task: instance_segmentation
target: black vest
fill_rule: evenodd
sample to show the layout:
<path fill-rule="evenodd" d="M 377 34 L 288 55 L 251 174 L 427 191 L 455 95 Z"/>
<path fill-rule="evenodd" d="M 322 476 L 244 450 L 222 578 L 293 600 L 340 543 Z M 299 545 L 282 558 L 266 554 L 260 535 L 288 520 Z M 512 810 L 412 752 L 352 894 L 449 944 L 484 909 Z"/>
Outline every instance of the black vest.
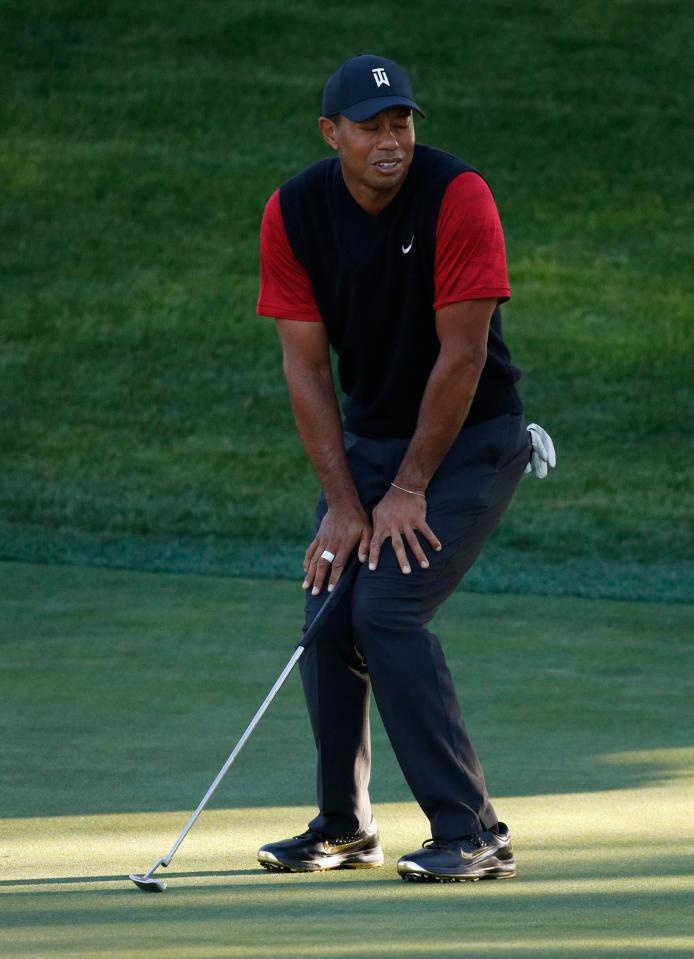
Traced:
<path fill-rule="evenodd" d="M 365 212 L 348 192 L 337 157 L 320 161 L 284 184 L 280 190 L 280 204 L 288 240 L 298 261 L 306 268 L 331 345 L 339 357 L 339 380 L 345 395 L 343 406 L 346 430 L 366 436 L 410 437 L 414 432 L 423 393 L 440 348 L 435 328 L 434 287 L 435 233 L 440 206 L 448 184 L 460 173 L 474 169 L 448 154 L 425 146 L 416 146 L 413 160 L 404 183 L 394 199 L 375 217 Z M 491 322 L 487 359 L 465 426 L 508 412 L 521 412 L 522 406 L 513 384 L 521 377 L 502 338 L 500 310 L 497 306 Z"/>

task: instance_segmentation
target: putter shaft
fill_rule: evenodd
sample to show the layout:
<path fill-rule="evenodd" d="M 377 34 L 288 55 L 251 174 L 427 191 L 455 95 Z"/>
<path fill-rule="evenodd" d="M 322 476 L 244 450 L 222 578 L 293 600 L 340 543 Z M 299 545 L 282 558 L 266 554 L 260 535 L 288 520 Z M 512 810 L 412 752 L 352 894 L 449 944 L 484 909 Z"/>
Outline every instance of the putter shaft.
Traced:
<path fill-rule="evenodd" d="M 307 646 L 313 641 L 330 608 L 337 603 L 338 598 L 348 587 L 358 565 L 356 551 L 345 566 L 341 578 L 314 618 L 297 647 L 268 694 L 198 805 L 191 815 L 181 832 L 165 856 L 157 860 L 147 872 L 136 878 L 142 881 L 149 880 L 160 866 L 167 868 L 179 847 L 188 834 L 262 717 L 291 672 Z M 129 877 L 137 884 L 134 874 Z"/>
<path fill-rule="evenodd" d="M 190 830 L 193 826 L 241 750 L 271 703 L 291 672 L 294 666 L 304 651 L 304 645 L 299 645 L 254 716 L 239 740 L 198 805 L 191 815 L 180 834 L 166 855 L 160 859 L 144 874 L 143 878 L 149 878 L 159 866 L 168 867 L 176 852 Z"/>

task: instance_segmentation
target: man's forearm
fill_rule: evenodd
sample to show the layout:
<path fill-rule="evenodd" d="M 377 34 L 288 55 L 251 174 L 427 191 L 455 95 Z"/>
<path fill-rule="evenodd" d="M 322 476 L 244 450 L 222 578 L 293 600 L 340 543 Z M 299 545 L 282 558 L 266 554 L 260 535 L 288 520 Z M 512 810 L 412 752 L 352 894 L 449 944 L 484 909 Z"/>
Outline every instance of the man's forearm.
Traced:
<path fill-rule="evenodd" d="M 297 429 L 307 454 L 314 466 L 329 506 L 358 502 L 358 497 L 348 465 L 344 449 L 342 423 L 330 368 L 285 364 L 284 370 Z"/>
<path fill-rule="evenodd" d="M 420 408 L 416 430 L 394 481 L 399 485 L 411 490 L 424 491 L 464 423 L 470 409 L 484 364 L 485 356 L 481 352 L 461 357 L 449 357 L 442 351 L 429 377 Z"/>

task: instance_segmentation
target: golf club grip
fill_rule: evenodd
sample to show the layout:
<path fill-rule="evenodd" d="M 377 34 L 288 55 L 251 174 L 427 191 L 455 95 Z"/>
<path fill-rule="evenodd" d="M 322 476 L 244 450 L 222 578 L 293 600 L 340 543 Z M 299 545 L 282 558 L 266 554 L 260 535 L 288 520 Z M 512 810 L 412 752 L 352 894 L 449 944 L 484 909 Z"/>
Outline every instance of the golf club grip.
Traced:
<path fill-rule="evenodd" d="M 303 647 L 304 649 L 314 641 L 324 622 L 328 617 L 332 608 L 336 606 L 342 596 L 350 586 L 359 565 L 357 550 L 355 550 L 350 557 L 344 567 L 341 575 L 333 590 L 328 596 L 305 632 L 301 641 L 297 644 L 296 648 Z"/>

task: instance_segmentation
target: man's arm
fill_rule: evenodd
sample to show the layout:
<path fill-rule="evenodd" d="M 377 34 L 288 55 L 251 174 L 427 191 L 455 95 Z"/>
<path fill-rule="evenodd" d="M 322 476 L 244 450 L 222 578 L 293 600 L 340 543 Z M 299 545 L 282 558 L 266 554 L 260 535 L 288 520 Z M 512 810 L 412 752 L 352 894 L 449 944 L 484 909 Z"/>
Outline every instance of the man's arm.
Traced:
<path fill-rule="evenodd" d="M 281 320 L 276 320 L 283 351 L 283 367 L 297 429 L 308 456 L 315 468 L 328 504 L 328 510 L 314 539 L 307 549 L 304 560 L 305 580 L 303 586 L 317 594 L 321 589 L 331 564 L 319 557 L 326 548 L 334 554 L 328 590 L 337 582 L 347 559 L 358 542 L 360 561 L 365 561 L 371 536 L 371 524 L 359 500 L 348 465 L 344 448 L 342 423 L 333 381 L 327 336 L 323 324 Z"/>
<path fill-rule="evenodd" d="M 426 501 L 424 493 L 432 477 L 461 428 L 468 414 L 485 361 L 490 321 L 497 299 L 465 301 L 444 306 L 436 312 L 436 330 L 441 345 L 439 355 L 429 377 L 420 407 L 416 430 L 393 482 L 409 493 L 392 486 L 373 512 L 373 529 L 369 557 L 369 567 L 375 570 L 383 542 L 390 537 L 403 573 L 409 573 L 410 569 L 403 541 L 407 541 L 417 561 L 425 568 L 429 565 L 414 531 L 419 530 L 434 547 L 440 549 L 440 544 L 426 522 Z"/>
<path fill-rule="evenodd" d="M 438 310 L 436 314 L 436 328 L 441 347 L 437 361 L 429 377 L 420 408 L 416 430 L 394 482 L 409 488 L 425 489 L 460 430 L 469 412 L 486 359 L 490 320 L 497 300 L 485 299 L 455 303 Z"/>

